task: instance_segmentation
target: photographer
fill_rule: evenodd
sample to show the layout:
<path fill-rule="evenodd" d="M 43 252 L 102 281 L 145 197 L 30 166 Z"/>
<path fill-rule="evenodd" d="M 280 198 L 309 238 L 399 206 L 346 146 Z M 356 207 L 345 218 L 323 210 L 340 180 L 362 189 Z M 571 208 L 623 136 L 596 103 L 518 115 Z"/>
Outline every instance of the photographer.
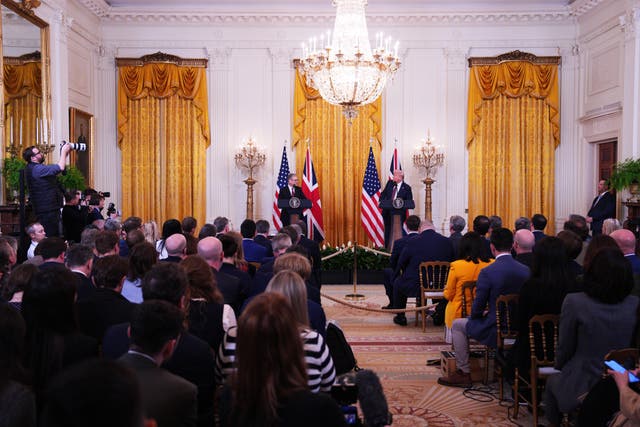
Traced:
<path fill-rule="evenodd" d="M 87 206 L 81 205 L 81 192 L 76 190 L 72 190 L 65 193 L 65 204 L 62 210 L 62 220 L 64 237 L 67 241 L 79 243 L 81 239 L 81 234 L 84 228 L 87 224 L 89 211 Z"/>
<path fill-rule="evenodd" d="M 65 170 L 67 157 L 72 148 L 70 144 L 64 144 L 60 151 L 60 157 L 57 164 L 48 165 L 44 165 L 45 157 L 36 146 L 27 147 L 23 152 L 23 158 L 27 163 L 25 170 L 25 175 L 34 212 L 38 220 L 44 227 L 47 237 L 60 236 L 60 210 L 62 206 L 62 192 L 58 183 L 56 176 Z"/>

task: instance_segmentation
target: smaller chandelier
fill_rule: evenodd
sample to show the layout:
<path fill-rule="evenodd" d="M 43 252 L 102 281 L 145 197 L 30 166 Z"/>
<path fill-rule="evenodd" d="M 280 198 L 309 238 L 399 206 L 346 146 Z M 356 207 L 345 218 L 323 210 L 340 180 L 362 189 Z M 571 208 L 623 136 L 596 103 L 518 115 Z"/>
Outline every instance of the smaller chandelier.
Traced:
<path fill-rule="evenodd" d="M 444 163 L 444 155 L 441 151 L 442 147 L 435 145 L 430 135 L 429 129 L 427 137 L 423 144 L 416 148 L 416 152 L 413 154 L 412 159 L 415 166 L 424 168 L 426 173 L 426 179 L 432 179 L 432 175 L 435 170 Z"/>
<path fill-rule="evenodd" d="M 390 37 L 385 38 L 382 33 L 376 34 L 376 49 L 371 49 L 364 10 L 368 0 L 333 0 L 333 4 L 337 7 L 333 35 L 329 32 L 318 39 L 314 38 L 303 44 L 303 57 L 299 63 L 299 69 L 306 76 L 307 84 L 317 89 L 323 99 L 331 104 L 342 106 L 344 114 L 350 121 L 358 115 L 357 108 L 375 101 L 381 94 L 386 84 L 393 76 L 400 66 L 397 41 L 392 54 Z"/>

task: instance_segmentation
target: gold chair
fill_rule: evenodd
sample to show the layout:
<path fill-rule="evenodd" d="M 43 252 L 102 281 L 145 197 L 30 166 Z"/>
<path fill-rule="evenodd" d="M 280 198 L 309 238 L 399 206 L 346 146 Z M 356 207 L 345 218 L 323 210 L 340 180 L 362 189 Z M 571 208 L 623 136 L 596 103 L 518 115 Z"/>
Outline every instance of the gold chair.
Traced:
<path fill-rule="evenodd" d="M 461 317 L 464 318 L 468 317 L 471 311 L 466 307 L 470 307 L 471 303 L 472 303 L 476 293 L 476 281 L 467 281 L 462 284 L 461 309 Z"/>
<path fill-rule="evenodd" d="M 545 314 L 543 315 L 535 315 L 529 321 L 529 341 L 531 356 L 531 365 L 529 374 L 529 378 L 521 376 L 517 366 L 515 372 L 514 391 L 515 399 L 514 418 L 517 418 L 519 410 L 519 402 L 521 398 L 531 406 L 533 417 L 533 425 L 538 426 L 538 392 L 542 391 L 546 378 L 552 375 L 561 372 L 554 368 L 555 358 L 558 341 L 558 328 L 559 316 L 554 314 Z M 520 381 L 532 392 L 529 400 L 520 389 Z"/>
<path fill-rule="evenodd" d="M 516 314 L 519 298 L 518 294 L 499 295 L 496 301 L 496 316 L 497 338 L 497 345 L 495 355 L 495 371 L 499 386 L 499 399 L 503 400 L 503 370 L 507 364 L 507 357 L 506 352 L 513 349 L 518 333 L 516 329 Z M 488 355 L 485 359 L 486 378 L 488 379 Z"/>
<path fill-rule="evenodd" d="M 419 284 L 420 282 L 419 298 L 417 298 L 421 306 L 426 305 L 429 299 L 437 298 L 443 298 L 443 294 L 447 281 L 450 266 L 450 262 L 438 261 L 426 261 L 419 264 Z M 426 332 L 426 310 L 421 310 L 420 316 L 416 315 L 416 327 L 418 322 L 418 317 L 420 317 L 422 322 L 422 331 Z"/>
<path fill-rule="evenodd" d="M 466 319 L 470 314 L 470 306 L 471 306 L 476 294 L 476 281 L 467 281 L 462 284 L 461 313 L 461 317 Z M 480 352 L 483 354 L 484 362 L 483 383 L 488 383 L 488 365 L 489 359 L 488 354 L 488 347 L 469 337 L 469 352 Z"/>

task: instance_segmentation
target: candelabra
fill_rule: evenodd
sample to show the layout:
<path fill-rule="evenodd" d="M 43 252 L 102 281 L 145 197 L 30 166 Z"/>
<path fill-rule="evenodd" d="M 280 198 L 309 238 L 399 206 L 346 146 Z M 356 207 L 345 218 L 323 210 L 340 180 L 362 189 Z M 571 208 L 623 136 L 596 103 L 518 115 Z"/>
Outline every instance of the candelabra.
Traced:
<path fill-rule="evenodd" d="M 425 218 L 431 220 L 432 218 L 432 195 L 431 186 L 435 181 L 432 176 L 436 169 L 444 163 L 444 153 L 439 152 L 441 147 L 434 145 L 430 135 L 430 131 L 428 131 L 427 138 L 421 146 L 417 147 L 416 151 L 412 156 L 414 165 L 420 168 L 424 168 L 426 177 L 422 181 L 425 185 Z"/>
<path fill-rule="evenodd" d="M 14 138 L 14 125 L 13 116 L 8 119 L 8 143 L 5 148 L 6 153 L 11 157 L 21 157 L 23 149 L 32 144 L 23 144 L 24 139 L 29 141 L 31 137 L 35 136 L 35 146 L 43 155 L 48 156 L 55 148 L 55 143 L 47 143 L 47 139 L 50 139 L 51 133 L 51 121 L 47 122 L 42 119 L 36 119 L 35 123 L 35 127 L 30 130 L 25 127 L 23 133 L 23 123 L 21 119 L 16 126 L 15 132 L 17 133 L 17 144 Z"/>
<path fill-rule="evenodd" d="M 253 185 L 257 182 L 253 177 L 254 168 L 255 169 L 263 165 L 266 159 L 266 156 L 250 137 L 248 141 L 239 150 L 234 157 L 236 164 L 239 168 L 246 168 L 249 172 L 249 177 L 243 181 L 247 186 L 246 219 L 253 219 Z"/>

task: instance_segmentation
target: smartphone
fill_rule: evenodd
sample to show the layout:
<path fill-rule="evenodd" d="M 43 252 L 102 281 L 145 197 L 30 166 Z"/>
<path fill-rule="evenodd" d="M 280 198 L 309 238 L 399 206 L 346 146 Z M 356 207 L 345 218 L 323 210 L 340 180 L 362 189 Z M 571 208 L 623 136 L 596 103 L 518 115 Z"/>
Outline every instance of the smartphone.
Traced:
<path fill-rule="evenodd" d="M 607 366 L 611 369 L 617 372 L 623 373 L 627 370 L 617 362 L 613 360 L 609 360 L 604 362 L 606 366 Z M 637 377 L 630 372 L 628 373 L 629 379 L 629 383 L 635 383 L 640 381 Z"/>

